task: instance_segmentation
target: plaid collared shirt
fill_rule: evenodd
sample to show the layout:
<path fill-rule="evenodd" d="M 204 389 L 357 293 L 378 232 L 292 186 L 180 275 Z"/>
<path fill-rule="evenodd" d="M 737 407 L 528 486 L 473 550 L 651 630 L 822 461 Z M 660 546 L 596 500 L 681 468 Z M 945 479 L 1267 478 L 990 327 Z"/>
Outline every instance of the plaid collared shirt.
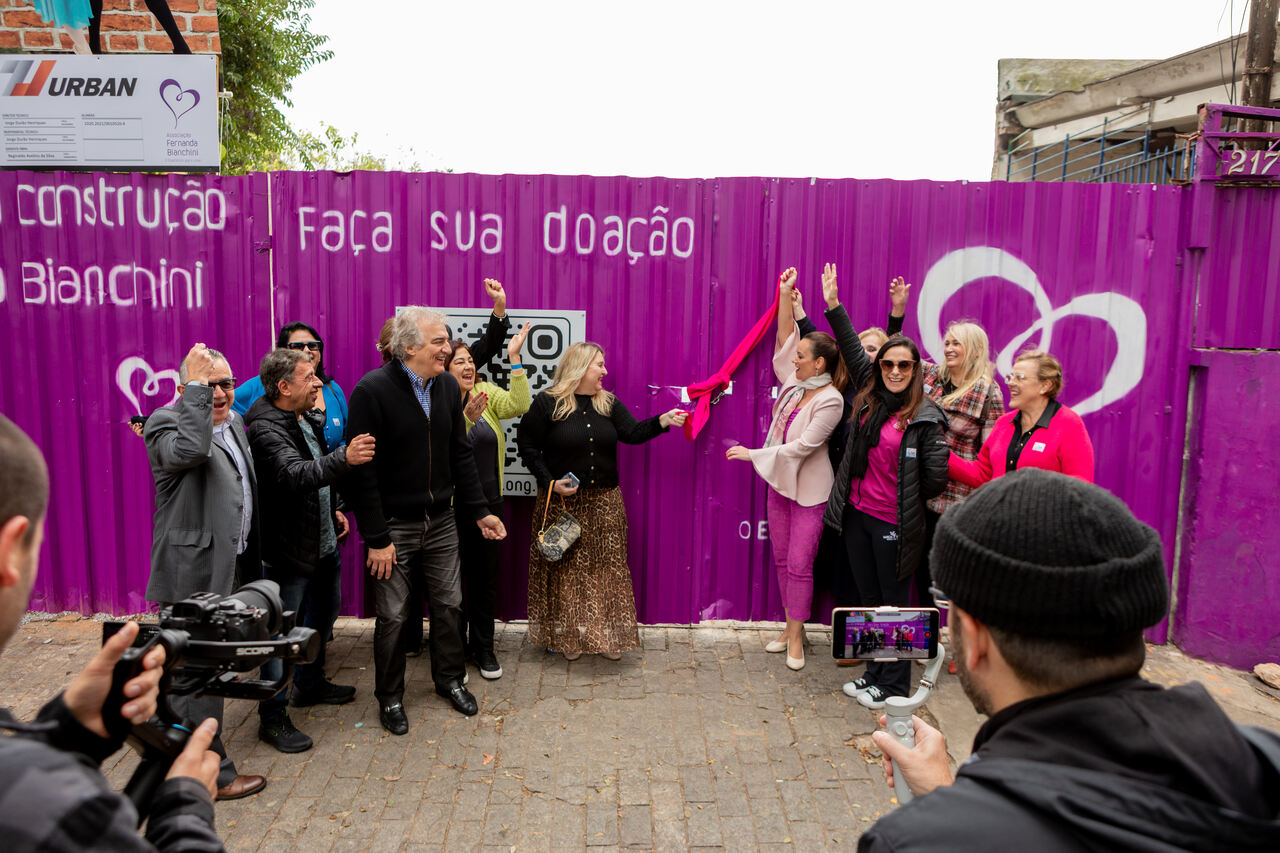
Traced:
<path fill-rule="evenodd" d="M 431 402 L 430 393 L 435 377 L 428 380 L 424 380 L 411 370 L 401 359 L 399 363 L 401 368 L 409 379 L 411 387 L 428 420 L 431 414 Z"/>
<path fill-rule="evenodd" d="M 937 365 L 925 362 L 924 369 L 925 392 L 946 412 L 949 423 L 945 436 L 949 449 L 965 460 L 975 460 L 982 445 L 982 432 L 991 428 L 1004 413 L 1003 399 L 998 385 L 990 378 L 981 379 L 956 401 L 945 405 L 941 401 L 945 393 Z M 928 509 L 941 513 L 949 507 L 960 503 L 973 491 L 973 487 L 949 479 L 945 492 L 927 502 Z"/>

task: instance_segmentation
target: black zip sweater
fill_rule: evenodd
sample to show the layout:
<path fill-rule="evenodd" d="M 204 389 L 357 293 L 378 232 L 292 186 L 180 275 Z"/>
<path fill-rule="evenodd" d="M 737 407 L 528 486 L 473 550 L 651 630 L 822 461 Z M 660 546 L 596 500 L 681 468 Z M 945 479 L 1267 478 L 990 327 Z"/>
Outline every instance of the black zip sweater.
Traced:
<path fill-rule="evenodd" d="M 367 432 L 377 441 L 373 462 L 353 468 L 346 480 L 344 494 L 355 513 L 360 534 L 369 548 L 383 548 L 392 543 L 387 523 L 392 518 L 416 520 L 450 507 L 456 493 L 461 510 L 477 520 L 490 514 L 481 486 L 462 409 L 460 388 L 455 378 L 446 372 L 437 376 L 431 389 L 431 418 L 427 419 L 399 362 L 395 360 L 363 376 L 350 394 L 346 441 Z"/>

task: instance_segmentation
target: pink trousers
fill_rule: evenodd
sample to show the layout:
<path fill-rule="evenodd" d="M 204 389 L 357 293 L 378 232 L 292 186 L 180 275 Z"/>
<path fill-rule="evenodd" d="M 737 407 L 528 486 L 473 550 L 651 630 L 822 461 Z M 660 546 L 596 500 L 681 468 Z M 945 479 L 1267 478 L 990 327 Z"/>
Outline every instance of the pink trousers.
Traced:
<path fill-rule="evenodd" d="M 813 593 L 813 581 L 812 568 L 823 527 L 822 521 L 825 504 L 805 508 L 769 487 L 766 508 L 773 555 L 783 604 L 788 618 L 803 621 L 810 617 Z"/>

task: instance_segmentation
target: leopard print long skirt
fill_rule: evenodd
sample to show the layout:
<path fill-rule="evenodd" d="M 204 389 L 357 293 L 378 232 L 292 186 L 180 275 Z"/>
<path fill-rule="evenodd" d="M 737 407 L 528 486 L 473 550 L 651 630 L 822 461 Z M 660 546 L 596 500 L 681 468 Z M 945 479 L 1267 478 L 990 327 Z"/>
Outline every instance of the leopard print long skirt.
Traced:
<path fill-rule="evenodd" d="M 566 498 L 566 508 L 583 526 L 579 540 L 559 562 L 549 562 L 542 558 L 535 544 L 531 545 L 528 600 L 529 642 L 564 654 L 620 652 L 639 646 L 636 612 L 627 557 L 627 523 L 621 490 L 615 489 L 581 489 L 576 496 Z M 541 527 L 542 513 L 535 514 L 535 531 Z M 546 492 L 539 490 L 539 506 L 545 506 Z"/>

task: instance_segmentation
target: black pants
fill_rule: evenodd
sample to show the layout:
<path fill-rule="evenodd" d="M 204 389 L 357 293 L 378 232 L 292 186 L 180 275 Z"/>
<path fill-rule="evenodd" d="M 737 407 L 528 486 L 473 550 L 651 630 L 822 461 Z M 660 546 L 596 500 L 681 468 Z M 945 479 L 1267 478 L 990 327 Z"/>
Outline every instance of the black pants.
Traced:
<path fill-rule="evenodd" d="M 898 542 L 896 526 L 867 514 L 851 506 L 845 506 L 842 526 L 849 562 L 863 608 L 886 605 L 909 606 L 911 576 L 898 580 L 896 564 Z M 865 677 L 889 696 L 908 696 L 911 677 L 911 661 L 868 662 Z"/>
<path fill-rule="evenodd" d="M 191 52 L 180 31 L 169 7 L 168 0 L 146 0 L 146 5 L 161 25 L 170 39 L 175 54 L 190 54 Z M 89 41 L 91 52 L 95 54 L 101 54 L 100 27 L 104 0 L 90 0 L 91 16 L 89 27 Z"/>
<path fill-rule="evenodd" d="M 468 517 L 456 516 L 461 559 L 463 626 L 466 651 L 472 656 L 481 651 L 494 652 L 494 625 L 501 542 L 484 538 L 476 523 Z M 502 507 L 497 507 L 493 514 L 502 516 Z"/>
<path fill-rule="evenodd" d="M 923 557 L 914 577 L 914 581 L 919 607 L 934 607 L 934 601 L 930 589 L 932 582 L 930 560 L 930 554 L 937 524 L 941 514 L 925 508 L 925 544 Z"/>
<path fill-rule="evenodd" d="M 406 664 L 403 642 L 403 627 L 410 610 L 411 576 L 421 575 L 427 595 L 432 626 L 429 639 L 432 677 L 437 687 L 461 681 L 466 673 L 461 634 L 461 592 L 458 542 L 452 509 L 420 521 L 390 520 L 388 529 L 397 551 L 390 578 L 374 579 L 376 620 L 374 638 L 375 694 L 382 705 L 403 701 Z"/>

